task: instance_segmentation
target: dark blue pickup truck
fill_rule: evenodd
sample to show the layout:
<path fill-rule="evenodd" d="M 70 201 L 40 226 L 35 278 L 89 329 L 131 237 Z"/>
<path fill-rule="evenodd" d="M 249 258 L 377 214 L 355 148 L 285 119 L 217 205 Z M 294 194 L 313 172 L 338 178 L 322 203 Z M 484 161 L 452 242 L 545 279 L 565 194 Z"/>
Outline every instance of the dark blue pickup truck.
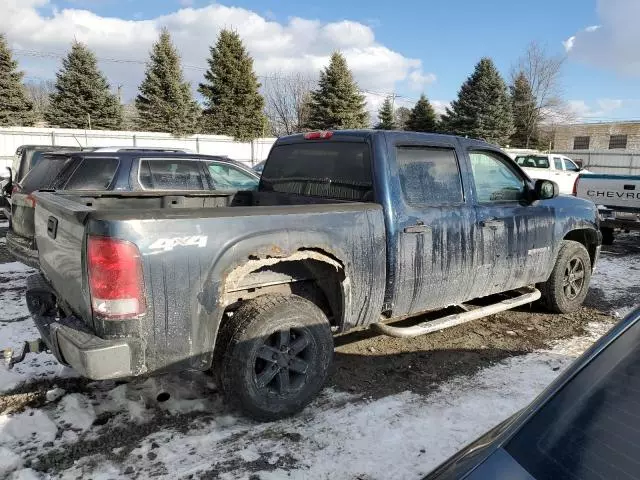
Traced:
<path fill-rule="evenodd" d="M 370 325 L 389 335 L 412 337 L 542 299 L 553 312 L 577 310 L 585 296 L 601 243 L 594 203 L 558 194 L 557 184 L 546 180 L 532 181 L 500 149 L 481 141 L 431 134 L 359 130 L 301 134 L 278 139 L 270 153 L 257 191 L 228 193 L 176 192 L 128 192 L 36 193 L 35 227 L 42 273 L 28 279 L 27 303 L 43 337 L 58 359 L 92 379 L 127 377 L 179 369 L 213 370 L 228 401 L 253 417 L 267 421 L 297 412 L 313 398 L 325 382 L 333 354 L 332 333 Z M 408 327 L 388 324 L 394 320 L 450 306 L 460 306 L 460 312 Z M 502 292 L 496 301 L 468 302 Z"/>

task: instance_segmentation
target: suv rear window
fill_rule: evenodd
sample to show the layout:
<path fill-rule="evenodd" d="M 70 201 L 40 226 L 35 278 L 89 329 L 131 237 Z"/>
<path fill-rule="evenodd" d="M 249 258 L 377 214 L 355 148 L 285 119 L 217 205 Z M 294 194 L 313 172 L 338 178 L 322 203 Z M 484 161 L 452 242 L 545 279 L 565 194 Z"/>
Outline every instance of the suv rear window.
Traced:
<path fill-rule="evenodd" d="M 544 156 L 536 156 L 530 155 L 528 156 L 520 156 L 516 157 L 515 161 L 520 167 L 529 168 L 549 168 L 550 166 L 548 157 Z"/>
<path fill-rule="evenodd" d="M 162 159 L 145 159 L 140 161 L 139 180 L 142 187 L 146 189 L 165 190 L 203 190 L 208 188 L 204 182 L 200 162 L 196 160 Z"/>
<path fill-rule="evenodd" d="M 119 160 L 116 158 L 97 158 L 93 157 L 83 159 L 80 165 L 76 168 L 63 188 L 66 190 L 103 190 L 108 189 L 118 168 Z"/>
<path fill-rule="evenodd" d="M 55 180 L 63 169 L 73 161 L 71 157 L 56 155 L 43 155 L 38 163 L 24 178 L 21 183 L 22 189 L 25 192 L 30 193 L 36 190 L 41 189 L 51 188 Z"/>
<path fill-rule="evenodd" d="M 272 149 L 262 174 L 260 186 L 261 190 L 336 199 L 369 201 L 373 200 L 373 187 L 369 147 L 365 143 L 320 141 L 314 142 L 278 145 Z"/>

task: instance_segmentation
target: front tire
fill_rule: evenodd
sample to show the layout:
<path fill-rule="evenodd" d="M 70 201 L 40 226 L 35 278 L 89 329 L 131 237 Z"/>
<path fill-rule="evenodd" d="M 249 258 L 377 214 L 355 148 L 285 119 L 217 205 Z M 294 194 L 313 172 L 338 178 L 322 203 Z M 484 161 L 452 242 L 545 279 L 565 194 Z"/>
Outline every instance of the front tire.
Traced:
<path fill-rule="evenodd" d="M 333 357 L 333 338 L 326 315 L 314 303 L 295 295 L 264 295 L 243 304 L 221 328 L 220 337 L 224 343 L 218 342 L 217 348 L 223 352 L 214 368 L 218 369 L 223 394 L 228 404 L 238 406 L 241 411 L 256 420 L 271 421 L 289 416 L 302 410 L 321 390 L 326 380 Z"/>
<path fill-rule="evenodd" d="M 567 240 L 563 240 L 559 252 L 554 268 L 547 282 L 541 284 L 541 290 L 543 301 L 551 311 L 559 313 L 568 313 L 573 312 L 580 308 L 587 294 L 591 276 L 591 262 L 589 254 L 585 247 L 579 242 Z"/>

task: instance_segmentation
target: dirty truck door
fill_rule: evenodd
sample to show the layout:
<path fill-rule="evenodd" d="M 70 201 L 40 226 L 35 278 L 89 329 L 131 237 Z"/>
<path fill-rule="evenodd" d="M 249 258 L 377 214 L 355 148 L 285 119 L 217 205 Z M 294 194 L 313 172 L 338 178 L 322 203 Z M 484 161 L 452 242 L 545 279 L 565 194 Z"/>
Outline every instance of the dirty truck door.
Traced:
<path fill-rule="evenodd" d="M 455 145 L 435 136 L 433 142 L 429 142 L 429 136 L 419 143 L 411 142 L 409 137 L 403 143 L 403 137 L 394 135 L 388 149 L 389 167 L 392 174 L 394 189 L 393 195 L 396 213 L 397 259 L 395 266 L 395 286 L 393 298 L 393 308 L 394 316 L 416 313 L 459 303 L 467 298 L 471 286 L 474 267 L 473 234 L 475 215 L 472 203 L 467 201 Z"/>
<path fill-rule="evenodd" d="M 543 201 L 527 202 L 527 182 L 509 159 L 498 151 L 472 148 L 467 150 L 470 163 L 476 202 L 477 236 L 476 241 L 483 249 L 477 272 L 475 296 L 481 296 L 521 287 L 546 280 L 552 258 L 553 223 L 554 215 L 553 208 Z"/>

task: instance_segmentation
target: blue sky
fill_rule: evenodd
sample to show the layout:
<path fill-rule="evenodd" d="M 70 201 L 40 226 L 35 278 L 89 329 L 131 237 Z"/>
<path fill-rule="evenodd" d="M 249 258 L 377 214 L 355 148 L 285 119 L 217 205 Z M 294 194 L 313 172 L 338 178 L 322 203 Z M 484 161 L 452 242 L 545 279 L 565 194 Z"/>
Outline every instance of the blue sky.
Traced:
<path fill-rule="evenodd" d="M 439 102 L 448 102 L 455 98 L 458 88 L 482 56 L 491 56 L 506 78 L 511 66 L 531 41 L 537 41 L 553 53 L 565 55 L 564 41 L 577 34 L 576 47 L 569 53 L 563 74 L 564 96 L 582 117 L 592 119 L 640 119 L 640 69 L 626 69 L 624 65 L 640 58 L 629 59 L 627 50 L 622 46 L 619 62 L 610 61 L 598 49 L 607 43 L 616 48 L 622 43 L 614 28 L 640 0 L 538 0 L 534 2 L 511 0 L 406 0 L 402 2 L 342 1 L 334 0 L 312 1 L 235 0 L 221 3 L 227 7 L 236 7 L 253 12 L 269 22 L 287 25 L 293 17 L 319 21 L 323 24 L 346 20 L 369 26 L 376 39 L 371 41 L 408 59 L 421 61 L 418 68 L 422 74 L 436 74 L 435 82 L 425 81 L 421 88 L 430 98 Z M 147 20 L 159 24 L 181 9 L 189 7 L 197 11 L 213 3 L 202 0 L 163 1 L 141 0 L 72 0 L 50 2 L 36 9 L 45 21 L 67 9 L 75 11 L 87 10 L 98 18 L 108 17 L 136 22 Z M 369 78 L 371 74 L 361 74 L 360 83 L 369 82 L 369 88 L 378 91 L 394 90 L 408 98 L 416 98 L 420 92 L 410 86 L 406 79 L 381 82 L 379 87 Z M 605 23 L 605 27 L 596 32 L 585 32 L 585 28 Z M 253 38 L 248 47 L 270 40 Z M 73 17 L 79 18 L 78 35 L 83 33 L 81 14 Z M 273 56 L 276 47 L 261 54 Z M 222 25 L 236 27 L 242 35 L 243 25 Z M 404 66 L 404 74 L 415 67 Z"/>

